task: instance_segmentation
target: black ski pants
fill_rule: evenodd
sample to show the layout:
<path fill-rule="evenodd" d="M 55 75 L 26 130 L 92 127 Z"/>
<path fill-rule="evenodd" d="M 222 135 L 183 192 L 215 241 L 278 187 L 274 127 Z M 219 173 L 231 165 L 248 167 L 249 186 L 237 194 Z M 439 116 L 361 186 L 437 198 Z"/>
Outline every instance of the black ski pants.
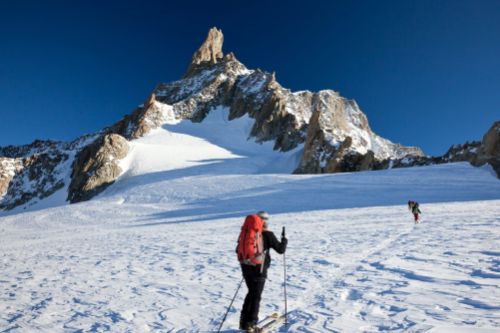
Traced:
<path fill-rule="evenodd" d="M 260 265 L 255 266 L 245 265 L 241 265 L 243 275 L 248 288 L 248 292 L 245 298 L 242 311 L 241 316 L 242 321 L 247 322 L 253 321 L 257 323 L 259 319 L 258 316 L 261 298 L 261 295 L 263 291 L 266 279 L 265 275 L 261 274 L 260 269 Z"/>

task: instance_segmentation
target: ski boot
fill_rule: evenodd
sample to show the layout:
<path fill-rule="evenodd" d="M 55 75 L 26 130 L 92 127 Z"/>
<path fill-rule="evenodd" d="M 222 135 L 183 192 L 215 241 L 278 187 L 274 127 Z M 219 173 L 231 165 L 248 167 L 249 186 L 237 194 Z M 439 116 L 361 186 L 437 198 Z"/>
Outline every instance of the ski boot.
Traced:
<path fill-rule="evenodd" d="M 246 333 L 261 333 L 262 331 L 262 329 L 258 327 L 256 322 L 254 321 L 250 321 L 252 322 L 248 322 L 246 326 Z"/>

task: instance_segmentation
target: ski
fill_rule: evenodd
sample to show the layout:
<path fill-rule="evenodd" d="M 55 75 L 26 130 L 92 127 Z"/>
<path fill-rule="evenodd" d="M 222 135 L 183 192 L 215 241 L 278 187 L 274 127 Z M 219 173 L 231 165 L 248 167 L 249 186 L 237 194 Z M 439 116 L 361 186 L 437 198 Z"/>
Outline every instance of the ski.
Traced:
<path fill-rule="evenodd" d="M 260 333 L 261 328 L 267 325 L 268 325 L 273 322 L 277 319 L 278 319 L 279 315 L 278 313 L 273 313 L 273 314 L 262 320 L 257 326 L 257 327 L 259 330 Z"/>
<path fill-rule="evenodd" d="M 278 319 L 279 315 L 278 313 L 273 313 L 272 315 L 268 317 L 261 321 L 258 325 L 259 328 L 261 328 L 273 322 L 277 319 Z"/>
<path fill-rule="evenodd" d="M 261 328 L 260 333 L 265 333 L 270 332 L 274 329 L 277 328 L 286 322 L 287 318 L 286 314 L 284 314 L 277 318 L 273 321 L 269 323 L 265 326 L 260 326 Z"/>

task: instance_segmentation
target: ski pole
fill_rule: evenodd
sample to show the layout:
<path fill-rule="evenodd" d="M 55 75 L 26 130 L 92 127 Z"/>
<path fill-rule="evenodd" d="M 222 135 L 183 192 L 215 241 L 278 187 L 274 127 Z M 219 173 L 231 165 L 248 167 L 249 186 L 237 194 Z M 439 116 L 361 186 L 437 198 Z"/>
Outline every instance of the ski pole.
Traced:
<path fill-rule="evenodd" d="M 285 253 L 283 253 L 284 267 L 284 287 L 285 305 L 285 323 L 286 327 L 288 325 L 287 306 L 287 301 L 286 282 L 286 260 Z M 283 225 L 282 236 L 282 241 L 285 236 L 285 228 Z"/>
<path fill-rule="evenodd" d="M 217 332 L 218 333 L 219 333 L 225 320 L 236 297 L 243 282 L 244 278 L 244 276 L 241 281 L 233 298 L 223 319 L 219 328 Z"/>

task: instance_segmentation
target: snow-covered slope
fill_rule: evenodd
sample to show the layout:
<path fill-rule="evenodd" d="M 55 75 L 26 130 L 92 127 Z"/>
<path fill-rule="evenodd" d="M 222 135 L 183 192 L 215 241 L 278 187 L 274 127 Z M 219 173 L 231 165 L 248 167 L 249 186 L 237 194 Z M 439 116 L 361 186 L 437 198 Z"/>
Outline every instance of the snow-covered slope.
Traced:
<path fill-rule="evenodd" d="M 263 209 L 271 213 L 270 226 L 278 235 L 285 225 L 290 244 L 286 254 L 288 303 L 290 322 L 287 332 L 496 332 L 500 327 L 500 265 L 498 243 L 500 236 L 500 182 L 488 171 L 462 163 L 369 172 L 320 175 L 291 175 L 280 167 L 291 166 L 300 157 L 301 146 L 284 154 L 274 151 L 272 145 L 256 145 L 246 132 L 253 120 L 243 117 L 227 123 L 227 109 L 215 109 L 203 123 L 184 122 L 163 125 L 146 136 L 131 142 L 131 152 L 121 163 L 123 173 L 113 185 L 92 201 L 23 213 L 18 210 L 0 213 L 0 286 L 0 332 L 216 332 L 241 278 L 234 250 L 239 229 L 246 215 Z M 283 257 L 275 254 L 261 305 L 262 315 L 283 311 Z M 243 286 L 221 332 L 235 332 L 245 291 Z M 416 226 L 405 205 L 409 199 L 421 202 L 422 223 Z"/>
<path fill-rule="evenodd" d="M 186 168 L 194 172 L 210 175 L 215 174 L 291 173 L 300 158 L 300 148 L 284 153 L 274 152 L 272 143 L 257 144 L 248 135 L 254 121 L 247 116 L 229 122 L 228 117 L 229 110 L 225 108 L 219 108 L 209 113 L 202 123 L 193 123 L 189 121 L 178 121 L 173 119 L 143 138 L 131 142 L 132 149 L 130 154 L 122 162 L 121 166 L 125 173 L 121 178 L 126 178 L 132 175 L 142 174 Z M 204 169 L 201 171 L 194 171 L 196 167 Z"/>

